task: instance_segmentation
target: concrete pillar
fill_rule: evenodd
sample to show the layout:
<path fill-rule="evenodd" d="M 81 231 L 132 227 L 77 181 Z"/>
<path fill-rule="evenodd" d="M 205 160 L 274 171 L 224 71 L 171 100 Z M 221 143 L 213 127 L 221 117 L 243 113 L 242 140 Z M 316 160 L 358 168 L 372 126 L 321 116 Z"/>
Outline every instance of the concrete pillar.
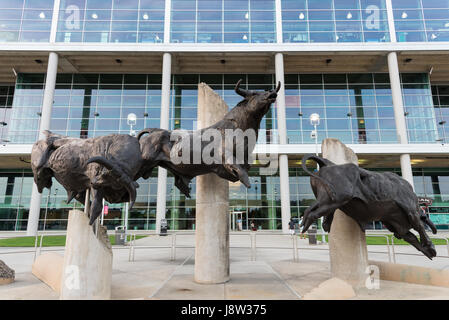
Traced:
<path fill-rule="evenodd" d="M 406 122 L 404 109 L 400 76 L 398 65 L 397 54 L 396 52 L 390 52 L 388 55 L 388 65 L 391 87 L 395 120 L 396 127 L 398 139 L 398 142 L 402 144 L 407 144 L 408 140 Z M 412 171 L 411 167 L 410 154 L 404 154 L 400 156 L 402 177 L 410 183 L 414 188 Z"/>
<path fill-rule="evenodd" d="M 229 182 L 212 173 L 196 177 L 196 230 L 195 239 L 196 243 L 195 258 L 194 278 L 197 283 L 214 284 L 223 283 L 229 280 L 230 271 L 229 246 Z M 207 127 L 223 119 L 228 110 L 228 107 L 221 97 L 205 84 L 201 83 L 198 88 L 198 129 Z"/>
<path fill-rule="evenodd" d="M 284 70 L 283 53 L 276 53 L 275 58 L 276 82 L 281 81 L 281 88 L 278 93 L 278 96 L 276 101 L 278 122 L 279 142 L 281 144 L 287 144 L 286 116 L 285 105 L 285 89 Z M 288 162 L 288 155 L 279 155 L 279 164 L 280 186 L 281 206 L 282 226 L 282 230 L 284 233 L 288 233 L 288 224 L 291 218 L 290 203 L 289 181 Z"/>
<path fill-rule="evenodd" d="M 90 300 L 94 299 L 101 300 L 111 299 L 112 268 L 113 254 L 106 227 L 99 226 L 97 238 L 89 224 L 89 219 L 84 212 L 77 210 L 71 210 L 69 213 L 69 218 L 67 230 L 67 237 L 65 249 L 61 283 L 60 300 Z"/>
<path fill-rule="evenodd" d="M 164 53 L 163 58 L 162 81 L 161 105 L 160 126 L 161 129 L 169 129 L 169 118 L 170 98 L 171 62 L 171 53 Z M 165 219 L 166 215 L 166 199 L 167 177 L 167 170 L 163 168 L 159 167 L 158 170 L 157 203 L 156 218 L 156 233 L 159 234 L 160 232 L 161 219 Z"/>
<path fill-rule="evenodd" d="M 368 256 L 365 235 L 360 228 L 357 222 L 340 210 L 336 210 L 334 216 L 329 235 L 329 248 L 332 277 L 337 277 L 349 283 L 357 288 L 363 286 L 367 277 L 365 271 L 368 265 Z M 353 163 L 358 165 L 358 159 L 352 150 L 336 139 L 325 139 L 322 143 L 322 153 L 323 157 L 337 164 Z"/>
<path fill-rule="evenodd" d="M 43 132 L 50 129 L 51 116 L 54 97 L 56 80 L 58 65 L 58 55 L 54 52 L 50 52 L 49 56 L 43 102 L 41 113 L 39 136 L 39 140 L 45 138 Z M 30 203 L 30 208 L 27 226 L 27 236 L 35 236 L 37 232 L 39 223 L 40 208 L 42 195 L 38 191 L 37 186 L 33 183 L 32 193 Z"/>

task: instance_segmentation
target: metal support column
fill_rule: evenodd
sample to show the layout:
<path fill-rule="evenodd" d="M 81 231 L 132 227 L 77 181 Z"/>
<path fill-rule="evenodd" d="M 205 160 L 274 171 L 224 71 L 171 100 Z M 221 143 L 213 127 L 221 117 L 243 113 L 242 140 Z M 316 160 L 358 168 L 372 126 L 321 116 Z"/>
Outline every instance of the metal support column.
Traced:
<path fill-rule="evenodd" d="M 50 52 L 49 56 L 43 102 L 41 113 L 39 136 L 39 140 L 45 138 L 43 132 L 50 129 L 51 116 L 53 104 L 58 64 L 58 55 L 54 52 Z M 35 236 L 38 230 L 40 209 L 42 194 L 39 193 L 36 185 L 34 182 L 31 196 L 29 216 L 27 226 L 27 236 Z"/>
<path fill-rule="evenodd" d="M 396 128 L 397 132 L 398 142 L 401 144 L 408 144 L 407 130 L 406 123 L 403 101 L 402 92 L 399 69 L 398 65 L 397 52 L 390 52 L 388 55 L 388 67 L 389 71 L 392 95 Z M 402 154 L 400 157 L 402 176 L 405 179 L 414 187 L 410 156 L 409 154 Z"/>
<path fill-rule="evenodd" d="M 287 144 L 286 116 L 285 105 L 285 91 L 284 68 L 283 53 L 276 53 L 275 58 L 276 82 L 280 81 L 282 85 L 278 93 L 278 96 L 276 101 L 277 107 L 279 141 L 281 145 Z M 288 233 L 288 224 L 291 218 L 290 205 L 289 179 L 288 162 L 288 156 L 282 153 L 279 157 L 280 190 L 281 205 L 282 229 L 283 233 Z"/>
<path fill-rule="evenodd" d="M 169 129 L 169 118 L 170 98 L 170 94 L 171 66 L 171 53 L 164 53 L 163 58 L 162 81 L 161 113 L 160 120 L 160 129 Z M 157 203 L 156 220 L 156 233 L 159 234 L 160 232 L 161 219 L 165 219 L 166 213 L 166 199 L 167 177 L 167 170 L 163 168 L 159 167 L 158 170 Z"/>

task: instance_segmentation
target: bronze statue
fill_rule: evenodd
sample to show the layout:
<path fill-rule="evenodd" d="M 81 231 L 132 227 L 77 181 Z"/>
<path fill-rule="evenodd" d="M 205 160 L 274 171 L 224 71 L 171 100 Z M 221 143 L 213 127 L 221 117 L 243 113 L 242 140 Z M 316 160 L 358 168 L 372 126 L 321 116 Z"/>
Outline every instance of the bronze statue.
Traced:
<path fill-rule="evenodd" d="M 303 220 L 301 225 L 303 234 L 309 228 L 312 223 L 321 217 L 324 217 L 323 228 L 326 232 L 330 232 L 333 216 L 336 209 L 340 209 L 358 223 L 361 229 L 365 232 L 365 225 L 374 221 L 380 221 L 399 239 L 403 239 L 408 242 L 430 259 L 436 256 L 436 251 L 433 244 L 425 231 L 425 225 L 429 226 L 435 235 L 437 231 L 436 227 L 424 213 L 419 208 L 418 199 L 411 186 L 407 181 L 396 174 L 389 172 L 382 173 L 365 170 L 352 163 L 337 165 L 326 159 L 311 154 L 303 156 L 302 167 L 306 173 L 310 175 L 310 181 L 313 192 L 317 201 L 305 210 Z M 320 167 L 317 173 L 310 172 L 306 166 L 307 160 L 312 160 L 318 163 Z M 413 228 L 420 234 L 420 240 L 409 230 Z"/>
<path fill-rule="evenodd" d="M 276 89 L 263 92 L 259 92 L 244 90 L 240 88 L 241 79 L 235 86 L 235 92 L 244 98 L 231 110 L 225 115 L 224 119 L 209 127 L 186 134 L 175 139 L 170 138 L 177 132 L 160 129 L 144 129 L 137 136 L 140 142 L 143 160 L 141 175 L 145 178 L 149 177 L 153 168 L 159 166 L 168 169 L 175 177 L 175 184 L 181 192 L 190 197 L 189 183 L 196 176 L 213 172 L 222 178 L 233 182 L 240 181 L 249 189 L 250 185 L 248 174 L 251 164 L 249 159 L 256 143 L 261 120 L 269 110 L 271 106 L 276 100 L 281 85 L 279 81 Z M 197 153 L 201 154 L 211 141 L 202 141 L 201 137 L 210 132 L 217 132 L 222 139 L 219 143 L 221 148 L 213 155 L 216 161 L 212 163 L 207 163 L 201 158 L 196 164 L 193 158 Z M 254 139 L 241 139 L 237 138 L 232 140 L 230 144 L 225 145 L 226 130 L 230 132 L 254 132 Z M 180 163 L 174 163 L 173 159 L 174 155 L 181 157 L 185 156 L 188 161 Z M 193 148 L 195 139 L 200 139 L 201 145 L 197 149 Z M 243 148 L 243 158 L 237 155 L 239 147 Z M 183 156 L 183 152 L 189 153 Z"/>
<path fill-rule="evenodd" d="M 84 205 L 87 189 L 91 189 L 92 201 L 89 214 L 91 225 L 101 213 L 103 198 L 111 203 L 130 202 L 131 209 L 135 201 L 138 175 L 142 162 L 139 143 L 137 138 L 123 134 L 113 134 L 89 139 L 71 138 L 45 131 L 46 138 L 38 141 L 33 146 L 31 157 L 31 165 L 38 191 L 42 194 L 43 188 L 51 188 L 53 176 L 66 190 L 68 195 L 67 204 L 74 198 Z"/>
<path fill-rule="evenodd" d="M 248 172 L 251 164 L 249 159 L 256 143 L 258 130 L 262 119 L 276 99 L 281 84 L 274 90 L 263 92 L 256 92 L 239 89 L 241 79 L 236 86 L 235 91 L 244 98 L 237 106 L 227 113 L 223 120 L 210 127 L 183 136 L 178 136 L 176 140 L 171 139 L 174 131 L 158 129 L 145 129 L 139 133 L 138 138 L 122 134 L 116 134 L 86 139 L 72 138 L 45 131 L 46 138 L 38 141 L 33 146 L 31 157 L 31 165 L 38 190 L 42 194 L 43 188 L 51 188 L 53 176 L 68 192 L 68 203 L 74 198 L 84 204 L 87 189 L 91 189 L 92 199 L 89 215 L 91 226 L 101 213 L 103 198 L 111 203 L 130 202 L 131 209 L 136 199 L 137 180 L 141 177 L 145 179 L 149 178 L 154 167 L 161 166 L 171 171 L 175 176 L 175 184 L 186 196 L 190 196 L 189 183 L 195 176 L 213 172 L 223 178 L 234 182 L 240 180 L 245 186 L 250 187 Z M 220 141 L 221 148 L 212 157 L 220 163 L 206 163 L 200 158 L 199 163 L 173 163 L 173 153 L 180 155 L 187 150 L 187 157 L 192 158 L 210 144 L 203 140 L 198 149 L 185 148 L 191 141 L 209 131 L 225 136 L 226 129 L 232 132 L 237 130 L 254 132 L 255 139 L 238 141 L 239 136 L 233 137 L 231 146 L 227 145 L 224 140 Z M 244 158 L 237 156 L 236 144 L 243 148 Z"/>

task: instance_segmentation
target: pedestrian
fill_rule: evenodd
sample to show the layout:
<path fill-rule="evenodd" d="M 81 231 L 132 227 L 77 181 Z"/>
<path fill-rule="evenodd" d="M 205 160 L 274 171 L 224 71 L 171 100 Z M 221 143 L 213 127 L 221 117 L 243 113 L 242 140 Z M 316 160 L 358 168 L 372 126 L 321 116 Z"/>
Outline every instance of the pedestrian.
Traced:
<path fill-rule="evenodd" d="M 289 224 L 289 231 L 291 235 L 294 235 L 295 233 L 295 223 L 291 217 Z"/>
<path fill-rule="evenodd" d="M 300 239 L 304 239 L 306 238 L 305 234 L 300 231 L 302 230 L 299 230 L 299 237 Z M 300 216 L 298 223 L 298 224 L 299 229 L 301 225 L 303 220 L 303 216 Z"/>
<path fill-rule="evenodd" d="M 237 222 L 238 231 L 242 231 L 242 220 L 243 219 L 239 218 L 238 217 Z"/>
<path fill-rule="evenodd" d="M 252 219 L 250 226 L 252 231 L 257 231 L 257 229 L 253 220 Z"/>

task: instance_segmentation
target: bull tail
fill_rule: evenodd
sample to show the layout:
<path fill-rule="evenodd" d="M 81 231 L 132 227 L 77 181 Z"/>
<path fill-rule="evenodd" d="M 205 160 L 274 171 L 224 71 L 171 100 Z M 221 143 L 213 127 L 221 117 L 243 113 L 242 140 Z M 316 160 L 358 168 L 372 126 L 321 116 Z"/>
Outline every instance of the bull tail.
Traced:
<path fill-rule="evenodd" d="M 116 163 L 102 156 L 97 156 L 89 159 L 86 164 L 87 165 L 91 163 L 97 163 L 112 171 L 115 176 L 117 176 L 117 180 L 127 191 L 129 195 L 130 206 L 128 207 L 131 209 L 135 203 L 137 191 L 136 193 L 136 187 L 137 183 L 134 182 Z"/>
<path fill-rule="evenodd" d="M 336 193 L 333 187 L 329 182 L 307 168 L 306 163 L 308 160 L 312 160 L 319 164 L 320 168 L 328 166 L 336 165 L 334 163 L 328 160 L 312 154 L 306 154 L 302 159 L 302 167 L 305 172 L 311 176 L 322 182 L 330 198 L 331 198 L 334 202 L 336 198 Z"/>

